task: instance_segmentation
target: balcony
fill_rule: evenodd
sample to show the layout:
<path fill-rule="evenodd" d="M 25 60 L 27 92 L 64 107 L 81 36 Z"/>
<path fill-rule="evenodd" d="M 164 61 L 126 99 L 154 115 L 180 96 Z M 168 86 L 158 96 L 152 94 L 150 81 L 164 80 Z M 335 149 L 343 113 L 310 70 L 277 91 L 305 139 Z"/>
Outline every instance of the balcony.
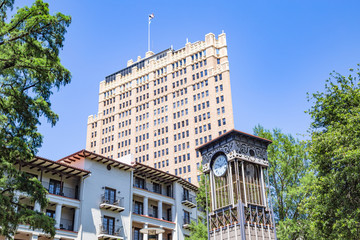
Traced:
<path fill-rule="evenodd" d="M 61 219 L 60 222 L 60 228 L 61 230 L 74 231 L 74 228 L 73 221 L 71 221 L 67 219 Z"/>
<path fill-rule="evenodd" d="M 100 206 L 101 209 L 104 209 L 116 212 L 120 212 L 124 211 L 124 197 L 111 199 L 105 197 L 105 195 L 104 193 L 101 197 L 101 201 Z"/>
<path fill-rule="evenodd" d="M 52 194 L 69 198 L 75 199 L 79 199 L 78 192 L 76 188 L 65 187 L 55 186 L 51 184 L 48 182 L 43 181 L 42 184 L 47 190 L 49 194 Z"/>
<path fill-rule="evenodd" d="M 98 235 L 98 239 L 115 240 L 122 240 L 124 239 L 123 228 L 115 225 L 114 227 L 106 228 L 102 225 L 100 225 L 100 234 Z"/>
<path fill-rule="evenodd" d="M 185 229 L 189 229 L 190 225 L 192 221 L 197 222 L 195 218 L 188 217 L 184 217 L 183 219 L 183 223 L 182 227 Z"/>
<path fill-rule="evenodd" d="M 191 208 L 195 208 L 197 206 L 196 201 L 196 197 L 192 195 L 188 194 L 183 194 L 182 199 L 182 204 L 186 206 Z"/>
<path fill-rule="evenodd" d="M 168 197 L 173 198 L 173 196 L 172 191 L 168 191 L 167 189 L 163 189 L 157 185 L 152 184 L 148 183 L 144 184 L 134 184 L 133 186 L 136 188 L 141 189 L 158 194 Z"/>

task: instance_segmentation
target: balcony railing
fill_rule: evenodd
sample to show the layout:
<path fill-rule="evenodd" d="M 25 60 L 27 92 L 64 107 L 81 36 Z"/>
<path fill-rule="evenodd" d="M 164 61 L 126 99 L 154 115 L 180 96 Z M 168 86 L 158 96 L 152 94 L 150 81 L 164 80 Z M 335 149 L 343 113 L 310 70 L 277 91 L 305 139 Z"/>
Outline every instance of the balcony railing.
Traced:
<path fill-rule="evenodd" d="M 72 231 L 74 231 L 73 221 L 66 219 L 61 219 L 60 222 L 60 229 Z"/>
<path fill-rule="evenodd" d="M 79 199 L 78 193 L 76 189 L 74 188 L 66 187 L 62 187 L 50 186 L 50 183 L 48 182 L 43 181 L 42 184 L 48 191 L 51 194 L 68 197 L 68 198 Z"/>
<path fill-rule="evenodd" d="M 100 208 L 105 208 L 105 209 L 119 212 L 124 210 L 124 197 L 108 198 L 105 197 L 105 194 L 103 194 L 102 196 L 101 194 L 101 199 Z"/>
<path fill-rule="evenodd" d="M 162 187 L 160 188 L 156 187 L 155 188 L 153 184 L 147 183 L 145 185 L 135 184 L 133 185 L 134 187 L 142 189 L 159 194 L 161 194 L 161 195 L 173 198 L 173 196 L 172 191 L 168 192 L 167 190 Z"/>
<path fill-rule="evenodd" d="M 182 199 L 182 204 L 183 204 L 191 208 L 195 208 L 197 204 L 196 201 L 196 197 L 190 194 L 183 194 Z"/>
<path fill-rule="evenodd" d="M 100 239 L 117 239 L 121 238 L 122 239 L 124 237 L 123 228 L 122 226 L 118 226 L 116 225 L 113 227 L 109 227 L 105 228 L 104 225 L 100 224 L 100 233 L 98 237 Z"/>

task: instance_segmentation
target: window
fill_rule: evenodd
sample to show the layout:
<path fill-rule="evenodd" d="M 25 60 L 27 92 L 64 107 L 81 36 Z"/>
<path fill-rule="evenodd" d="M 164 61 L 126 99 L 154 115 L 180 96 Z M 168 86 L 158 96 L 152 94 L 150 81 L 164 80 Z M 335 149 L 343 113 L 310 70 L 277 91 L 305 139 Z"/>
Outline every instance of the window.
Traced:
<path fill-rule="evenodd" d="M 190 220 L 190 213 L 184 210 L 184 217 L 183 221 L 184 219 L 184 224 L 190 224 L 191 223 Z"/>
<path fill-rule="evenodd" d="M 143 240 L 143 235 L 144 234 L 140 233 L 140 228 L 134 228 L 134 240 Z"/>
<path fill-rule="evenodd" d="M 161 185 L 157 183 L 153 183 L 153 192 L 161 194 Z"/>
<path fill-rule="evenodd" d="M 104 215 L 103 222 L 103 228 L 102 230 L 108 234 L 111 235 L 113 235 L 115 231 L 115 219 L 111 217 L 105 216 Z"/>
<path fill-rule="evenodd" d="M 135 201 L 134 208 L 134 213 L 137 214 L 143 215 L 143 203 L 141 202 Z"/>
<path fill-rule="evenodd" d="M 105 193 L 103 197 L 103 201 L 107 203 L 112 204 L 116 202 L 116 190 L 114 189 L 108 188 L 106 186 L 105 190 Z"/>
<path fill-rule="evenodd" d="M 55 219 L 55 211 L 51 210 L 46 210 L 46 215 L 51 218 Z"/>
<path fill-rule="evenodd" d="M 141 178 L 135 177 L 135 187 L 145 189 L 145 180 Z"/>
<path fill-rule="evenodd" d="M 50 179 L 49 187 L 48 191 L 50 194 L 61 195 L 61 182 L 53 179 Z"/>

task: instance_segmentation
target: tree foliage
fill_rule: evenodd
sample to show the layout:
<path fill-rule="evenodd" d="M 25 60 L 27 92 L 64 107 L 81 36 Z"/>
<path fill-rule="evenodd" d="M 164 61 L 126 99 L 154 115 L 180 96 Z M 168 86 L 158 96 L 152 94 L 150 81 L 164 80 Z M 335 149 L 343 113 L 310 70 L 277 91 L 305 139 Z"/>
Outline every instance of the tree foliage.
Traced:
<path fill-rule="evenodd" d="M 270 194 L 274 197 L 273 204 L 274 211 L 277 224 L 277 235 L 279 239 L 296 239 L 303 238 L 308 235 L 308 225 L 307 218 L 302 208 L 303 200 L 309 196 L 309 185 L 313 178 L 313 173 L 309 171 L 310 161 L 307 152 L 305 143 L 300 141 L 289 134 L 283 134 L 280 129 L 267 130 L 259 125 L 254 128 L 254 134 L 258 136 L 271 140 L 273 143 L 268 146 L 268 154 L 269 166 L 268 173 L 270 185 Z"/>
<path fill-rule="evenodd" d="M 312 94 L 308 99 L 314 103 L 309 112 L 312 119 L 311 130 L 311 141 L 310 150 L 317 175 L 313 189 L 313 193 L 308 204 L 309 214 L 314 224 L 315 230 L 319 239 L 359 239 L 360 227 L 360 120 L 360 89 L 359 80 L 360 74 L 359 69 L 353 70 L 351 68 L 349 76 L 344 76 L 338 73 L 332 73 L 325 86 L 325 91 Z"/>
<path fill-rule="evenodd" d="M 39 228 L 52 235 L 55 234 L 53 221 L 43 213 L 27 209 L 25 205 L 21 204 L 16 196 L 18 192 L 22 192 L 28 196 L 32 202 L 36 201 L 43 207 L 47 205 L 46 191 L 38 180 L 31 178 L 17 169 L 16 162 L 31 160 L 42 142 L 42 137 L 37 128 L 40 123 L 40 117 L 46 119 L 54 126 L 59 117 L 51 110 L 50 96 L 54 87 L 58 88 L 69 83 L 71 79 L 71 73 L 60 64 L 59 51 L 63 48 L 64 35 L 71 21 L 70 17 L 59 13 L 50 16 L 48 5 L 40 0 L 35 1 L 31 7 L 20 8 L 12 17 L 8 17 L 8 13 L 13 9 L 14 0 L 0 0 L 0 193 L 0 234 L 8 237 L 14 234 L 19 223 L 29 224 L 33 228 Z"/>
<path fill-rule="evenodd" d="M 208 234 L 206 222 L 206 217 L 204 216 L 205 214 L 203 213 L 203 216 L 199 216 L 197 222 L 193 221 L 191 223 L 189 228 L 190 230 L 190 237 L 187 237 L 186 240 L 207 240 L 208 238 Z"/>

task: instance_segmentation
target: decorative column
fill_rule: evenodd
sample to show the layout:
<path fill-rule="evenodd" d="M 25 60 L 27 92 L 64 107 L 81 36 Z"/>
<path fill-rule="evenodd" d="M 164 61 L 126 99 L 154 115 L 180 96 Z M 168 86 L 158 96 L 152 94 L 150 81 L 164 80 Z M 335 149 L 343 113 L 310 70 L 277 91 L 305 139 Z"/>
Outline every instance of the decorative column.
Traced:
<path fill-rule="evenodd" d="M 143 235 L 143 240 L 148 240 L 148 235 L 149 234 L 145 233 Z M 144 228 L 148 228 L 148 224 L 146 222 L 144 225 Z"/>
<path fill-rule="evenodd" d="M 73 231 L 78 232 L 78 231 L 79 225 L 78 227 L 79 221 L 79 208 L 75 208 L 74 216 Z"/>
<path fill-rule="evenodd" d="M 159 233 L 158 238 L 158 240 L 163 240 L 163 233 Z"/>
<path fill-rule="evenodd" d="M 56 220 L 55 227 L 57 229 L 61 228 L 60 227 L 61 214 L 62 208 L 62 204 L 58 204 L 56 205 L 55 218 L 55 222 Z"/>
<path fill-rule="evenodd" d="M 162 201 L 158 201 L 158 218 L 161 219 L 162 219 L 162 203 L 163 205 Z"/>
<path fill-rule="evenodd" d="M 142 213 L 146 216 L 148 216 L 148 197 L 145 196 L 144 199 L 143 203 L 144 207 L 144 212 Z"/>
<path fill-rule="evenodd" d="M 175 222 L 176 216 L 176 212 L 175 205 L 171 205 L 171 216 L 172 214 L 171 218 L 172 217 L 171 221 L 174 222 Z"/>

